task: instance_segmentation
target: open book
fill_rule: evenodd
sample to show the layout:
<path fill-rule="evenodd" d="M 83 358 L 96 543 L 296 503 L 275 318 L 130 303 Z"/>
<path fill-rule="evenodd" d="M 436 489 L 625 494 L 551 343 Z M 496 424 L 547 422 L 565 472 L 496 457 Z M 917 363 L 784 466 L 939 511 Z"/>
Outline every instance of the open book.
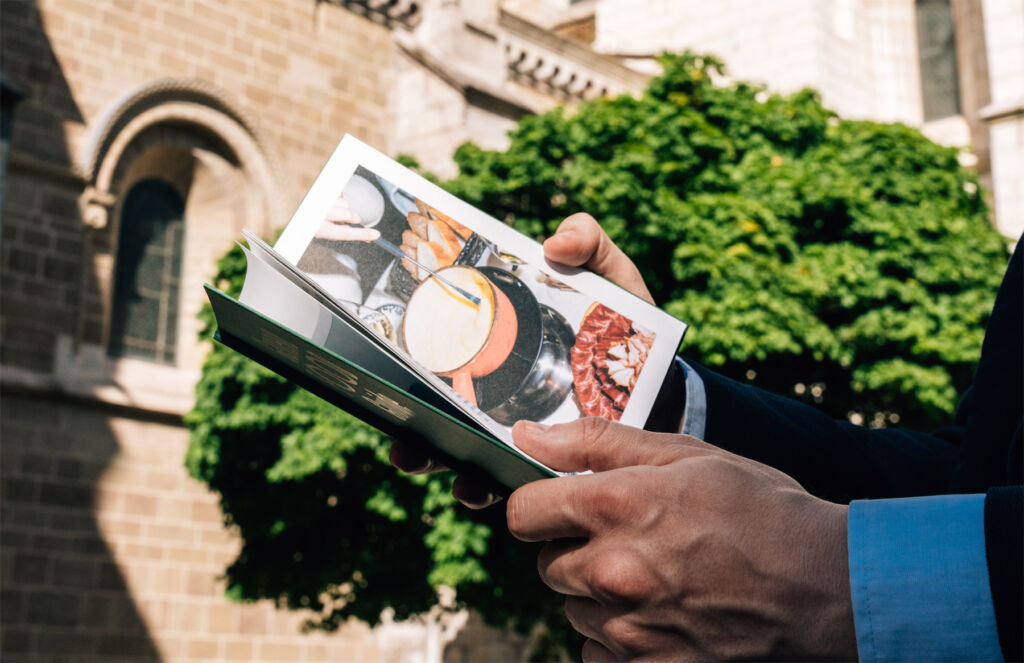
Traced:
<path fill-rule="evenodd" d="M 546 262 L 540 244 L 462 201 L 352 137 L 344 137 L 273 248 L 246 231 L 247 273 L 239 301 L 206 286 L 219 327 L 215 338 L 392 436 L 425 441 L 453 469 L 484 474 L 508 489 L 558 474 L 515 449 L 510 430 L 518 419 L 552 424 L 595 415 L 638 427 L 644 426 L 687 325 L 591 272 Z"/>

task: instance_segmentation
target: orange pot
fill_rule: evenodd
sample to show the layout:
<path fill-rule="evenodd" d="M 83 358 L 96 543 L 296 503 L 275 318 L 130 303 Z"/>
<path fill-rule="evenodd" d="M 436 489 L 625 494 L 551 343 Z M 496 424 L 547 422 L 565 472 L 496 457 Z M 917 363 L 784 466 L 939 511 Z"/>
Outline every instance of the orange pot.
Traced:
<path fill-rule="evenodd" d="M 518 322 L 515 310 L 507 296 L 478 270 L 464 266 L 451 266 L 438 271 L 439 274 L 449 270 L 470 270 L 475 273 L 477 283 L 483 292 L 484 298 L 494 311 L 485 341 L 480 347 L 465 363 L 455 369 L 435 373 L 441 376 L 452 378 L 454 390 L 476 406 L 477 401 L 472 380 L 488 375 L 498 369 L 507 359 L 516 341 L 518 330 Z M 420 291 L 424 284 L 421 284 L 410 298 L 410 307 Z M 403 323 L 403 337 L 409 339 L 409 331 L 406 327 L 407 315 Z"/>

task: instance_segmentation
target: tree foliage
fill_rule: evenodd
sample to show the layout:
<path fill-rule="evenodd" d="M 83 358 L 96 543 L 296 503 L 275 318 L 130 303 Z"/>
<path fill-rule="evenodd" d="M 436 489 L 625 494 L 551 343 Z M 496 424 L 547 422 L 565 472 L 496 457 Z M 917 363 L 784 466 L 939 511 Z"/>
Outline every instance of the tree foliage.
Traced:
<path fill-rule="evenodd" d="M 660 306 L 691 324 L 683 354 L 736 378 L 815 403 L 834 416 L 928 428 L 949 417 L 969 380 L 1007 255 L 1005 241 L 990 227 L 975 177 L 960 167 L 955 149 L 938 146 L 907 126 L 840 120 L 810 90 L 780 97 L 746 84 L 713 85 L 722 65 L 711 57 L 665 56 L 663 73 L 640 95 L 588 102 L 573 112 L 561 109 L 521 120 L 504 152 L 463 145 L 454 156 L 461 173 L 443 186 L 531 236 L 546 237 L 568 213 L 588 210 L 638 265 Z M 455 586 L 460 601 L 482 612 L 487 621 L 524 630 L 539 620 L 549 624 L 555 646 L 564 635 L 560 601 L 541 586 L 534 569 L 536 549 L 510 540 L 501 508 L 474 514 L 452 503 L 449 476 L 399 476 L 386 464 L 386 437 L 231 351 L 216 346 L 205 363 L 195 408 L 186 419 L 193 432 L 187 463 L 192 474 L 220 493 L 225 516 L 241 531 L 245 547 L 227 571 L 230 594 L 244 600 L 270 597 L 290 607 L 310 607 L 320 613 L 319 625 L 331 629 L 350 616 L 374 623 L 387 605 L 401 618 L 423 611 L 436 601 L 434 586 Z M 220 282 L 237 291 L 245 267 L 237 249 L 220 262 Z"/>
<path fill-rule="evenodd" d="M 638 265 L 659 304 L 691 324 L 685 354 L 739 380 L 753 374 L 757 385 L 793 396 L 796 389 L 834 416 L 898 414 L 904 424 L 928 428 L 947 418 L 969 379 L 1007 254 L 1004 240 L 991 228 L 975 177 L 959 167 L 956 150 L 936 145 L 908 126 L 841 120 L 822 107 L 816 94 L 807 90 L 788 96 L 768 95 L 751 85 L 714 86 L 709 79 L 722 68 L 714 59 L 686 55 L 665 58 L 665 71 L 639 99 L 627 96 L 590 103 L 576 115 L 558 111 L 522 119 L 505 153 L 463 145 L 454 156 L 462 174 L 448 185 L 456 194 L 538 237 L 550 234 L 565 215 L 582 209 L 592 213 Z"/>

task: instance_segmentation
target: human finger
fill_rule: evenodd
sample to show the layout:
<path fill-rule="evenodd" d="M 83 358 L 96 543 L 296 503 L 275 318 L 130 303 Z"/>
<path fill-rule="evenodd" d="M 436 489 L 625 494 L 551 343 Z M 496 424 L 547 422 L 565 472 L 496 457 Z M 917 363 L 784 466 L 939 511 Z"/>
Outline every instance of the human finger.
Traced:
<path fill-rule="evenodd" d="M 452 489 L 453 496 L 467 507 L 476 510 L 483 509 L 501 501 L 502 497 L 492 492 L 483 484 L 461 474 L 454 481 Z"/>
<path fill-rule="evenodd" d="M 448 469 L 445 465 L 435 460 L 422 446 L 399 440 L 394 440 L 389 451 L 389 461 L 398 469 L 408 474 L 422 474 L 443 471 Z"/>
<path fill-rule="evenodd" d="M 609 614 L 610 610 L 589 597 L 571 596 L 566 596 L 564 603 L 564 609 L 566 617 L 572 627 L 583 636 L 600 644 L 607 649 L 608 645 L 605 641 L 605 636 L 598 627 L 600 620 L 594 617 L 599 614 Z"/>
<path fill-rule="evenodd" d="M 653 304 L 653 299 L 636 266 L 623 251 L 616 246 L 592 216 L 585 213 L 576 213 L 563 220 L 555 234 L 547 239 L 544 243 L 545 256 L 551 261 L 573 266 L 583 266 L 611 281 Z"/>
<path fill-rule="evenodd" d="M 555 591 L 570 596 L 588 597 L 603 605 L 614 606 L 636 605 L 660 595 L 662 584 L 643 561 L 621 541 L 610 543 L 600 532 L 587 540 L 556 540 L 545 545 L 538 556 L 538 572 L 542 580 Z"/>
<path fill-rule="evenodd" d="M 418 445 L 408 443 L 401 440 L 395 440 L 389 451 L 389 461 L 398 469 L 408 474 L 423 474 L 444 471 L 450 469 L 432 457 L 429 453 Z M 498 502 L 503 498 L 489 490 L 487 486 L 468 477 L 460 476 L 455 478 L 452 491 L 454 497 L 468 507 L 474 509 L 482 509 Z"/>
<path fill-rule="evenodd" d="M 506 508 L 506 521 L 510 532 L 518 539 L 531 542 L 570 538 L 582 538 L 590 534 L 579 519 L 581 510 L 576 505 L 585 499 L 579 493 L 587 488 L 594 475 L 562 477 L 531 482 L 514 491 L 508 498 Z"/>
<path fill-rule="evenodd" d="M 539 577 L 549 588 L 561 594 L 571 596 L 592 596 L 584 578 L 583 570 L 592 557 L 588 539 L 558 539 L 545 544 L 538 555 L 537 566 Z"/>
<path fill-rule="evenodd" d="M 530 482 L 514 491 L 507 500 L 506 523 L 509 530 L 517 539 L 530 542 L 602 536 L 605 533 L 622 528 L 624 524 L 642 521 L 649 517 L 652 507 L 649 488 L 652 482 L 651 471 L 659 468 L 643 467 L 629 467 L 620 470 L 560 477 Z M 617 563 L 608 566 L 621 566 Z"/>
<path fill-rule="evenodd" d="M 575 597 L 567 597 L 565 604 L 565 614 L 573 628 L 593 641 L 599 644 L 617 660 L 633 660 L 651 651 L 658 636 L 648 628 L 644 628 L 637 620 L 629 607 L 619 606 L 608 607 L 590 599 Z M 597 655 L 607 655 L 598 650 Z"/>
<path fill-rule="evenodd" d="M 581 651 L 581 658 L 584 663 L 616 663 L 622 659 L 618 657 L 606 647 L 596 640 L 588 639 L 584 644 Z"/>
<path fill-rule="evenodd" d="M 705 453 L 714 447 L 689 436 L 646 431 L 598 417 L 585 417 L 571 422 L 547 426 L 533 422 L 521 421 L 514 425 L 512 432 L 515 443 L 523 452 L 554 469 L 565 472 L 604 471 L 620 467 L 640 465 L 665 465 L 679 458 Z"/>

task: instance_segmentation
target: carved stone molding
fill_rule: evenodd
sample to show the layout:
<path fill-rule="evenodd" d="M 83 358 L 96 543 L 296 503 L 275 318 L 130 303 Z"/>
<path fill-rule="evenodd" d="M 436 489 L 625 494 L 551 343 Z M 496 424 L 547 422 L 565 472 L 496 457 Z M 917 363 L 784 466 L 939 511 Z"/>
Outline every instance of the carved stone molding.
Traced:
<path fill-rule="evenodd" d="M 80 199 L 80 208 L 83 223 L 88 227 L 97 230 L 107 228 L 111 211 L 116 202 L 116 197 L 108 192 L 98 190 L 92 186 L 88 186 Z"/>
<path fill-rule="evenodd" d="M 408 28 L 413 28 L 419 23 L 422 17 L 422 3 L 415 0 L 317 0 L 320 2 L 324 2 L 346 8 L 375 22 L 390 27 L 398 25 Z"/>
<path fill-rule="evenodd" d="M 504 47 L 509 78 L 563 101 L 586 100 L 645 88 L 648 77 L 586 47 L 554 34 L 507 12 L 502 12 L 499 21 L 499 34 Z"/>
<path fill-rule="evenodd" d="M 276 153 L 249 115 L 224 92 L 209 82 L 193 79 L 161 79 L 130 91 L 109 107 L 96 121 L 76 166 L 76 171 L 87 183 L 80 205 L 85 223 L 94 228 L 104 228 L 111 206 L 118 195 L 118 174 L 127 150 L 134 140 L 148 130 L 163 124 L 191 125 L 199 131 L 223 142 L 264 194 L 264 213 L 267 218 L 281 218 L 282 210 L 276 193 L 278 178 Z"/>
<path fill-rule="evenodd" d="M 98 166 L 109 146 L 123 127 L 135 117 L 150 108 L 169 102 L 192 102 L 218 111 L 240 125 L 250 134 L 272 162 L 274 156 L 257 124 L 241 106 L 234 101 L 228 93 L 211 83 L 198 79 L 164 78 L 141 86 L 129 91 L 111 105 L 93 124 L 93 128 L 82 152 L 76 168 L 85 179 L 92 179 Z"/>
<path fill-rule="evenodd" d="M 191 389 L 204 349 L 194 343 L 198 330 L 194 314 L 201 304 L 201 283 L 210 276 L 217 257 L 244 226 L 266 236 L 284 216 L 278 192 L 279 179 L 275 152 L 247 113 L 226 94 L 205 81 L 163 79 L 127 92 L 92 123 L 75 171 L 84 180 L 78 206 L 85 229 L 83 248 L 83 283 L 77 308 L 78 317 L 75 332 L 67 337 L 67 352 L 58 355 L 55 371 L 78 380 L 78 390 L 112 402 L 129 402 L 134 406 L 177 411 L 191 396 Z M 107 356 L 121 209 L 124 196 L 136 182 L 149 177 L 159 177 L 178 192 L 187 206 L 179 304 L 186 313 L 177 322 L 178 353 L 173 366 L 157 367 L 149 362 Z M 146 382 L 155 370 L 163 375 L 160 389 L 150 389 Z"/>

